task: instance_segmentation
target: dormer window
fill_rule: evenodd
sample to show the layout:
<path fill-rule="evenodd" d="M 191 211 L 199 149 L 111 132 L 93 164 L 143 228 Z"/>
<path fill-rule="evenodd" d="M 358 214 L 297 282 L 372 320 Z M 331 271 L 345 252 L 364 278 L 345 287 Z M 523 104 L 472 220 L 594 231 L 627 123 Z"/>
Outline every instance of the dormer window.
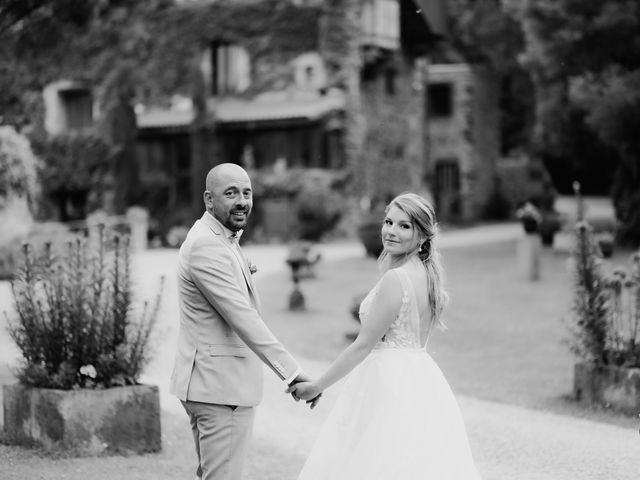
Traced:
<path fill-rule="evenodd" d="M 295 85 L 300 89 L 310 91 L 318 91 L 326 87 L 327 80 L 326 76 L 326 72 L 323 59 L 317 52 L 309 52 L 298 56 L 292 60 L 294 80 Z"/>
<path fill-rule="evenodd" d="M 205 78 L 210 94 L 214 96 L 222 96 L 242 93 L 248 89 L 250 85 L 250 58 L 245 48 L 226 42 L 217 41 L 211 43 L 203 59 L 202 67 Z"/>
<path fill-rule="evenodd" d="M 398 0 L 366 0 L 363 6 L 362 17 L 363 45 L 372 47 L 376 47 L 389 50 L 398 50 L 400 42 L 400 9 Z"/>

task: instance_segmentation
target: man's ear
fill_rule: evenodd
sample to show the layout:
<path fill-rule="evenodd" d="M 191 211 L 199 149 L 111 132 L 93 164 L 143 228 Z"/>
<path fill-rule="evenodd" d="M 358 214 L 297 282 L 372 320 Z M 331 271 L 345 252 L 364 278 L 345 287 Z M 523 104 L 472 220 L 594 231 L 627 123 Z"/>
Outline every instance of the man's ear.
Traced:
<path fill-rule="evenodd" d="M 207 190 L 205 190 L 203 194 L 203 199 L 206 207 L 208 208 L 212 208 L 212 202 L 213 204 L 211 192 Z"/>

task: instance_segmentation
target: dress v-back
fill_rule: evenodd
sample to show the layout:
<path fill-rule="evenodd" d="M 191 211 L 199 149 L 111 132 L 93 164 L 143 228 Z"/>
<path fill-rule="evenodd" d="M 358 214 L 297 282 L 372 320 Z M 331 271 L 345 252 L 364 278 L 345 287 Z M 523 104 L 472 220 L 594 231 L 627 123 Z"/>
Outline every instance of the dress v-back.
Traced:
<path fill-rule="evenodd" d="M 393 270 L 402 288 L 402 303 L 394 321 L 368 357 L 349 374 L 297 480 L 476 480 L 481 479 L 475 467 L 460 410 L 448 384 L 442 373 L 426 350 L 426 345 L 434 324 L 429 315 L 420 316 L 418 298 L 406 265 Z M 380 282 L 377 283 L 361 303 L 359 316 L 363 325 L 367 322 Z"/>
<path fill-rule="evenodd" d="M 419 310 L 418 301 L 413 283 L 405 267 L 391 270 L 397 277 L 402 287 L 402 302 L 399 312 L 388 330 L 374 349 L 394 348 L 403 349 L 425 349 L 432 328 L 431 318 L 421 320 Z M 359 318 L 362 323 L 367 323 L 373 300 L 378 291 L 381 281 L 377 283 L 361 303 L 359 311 Z"/>

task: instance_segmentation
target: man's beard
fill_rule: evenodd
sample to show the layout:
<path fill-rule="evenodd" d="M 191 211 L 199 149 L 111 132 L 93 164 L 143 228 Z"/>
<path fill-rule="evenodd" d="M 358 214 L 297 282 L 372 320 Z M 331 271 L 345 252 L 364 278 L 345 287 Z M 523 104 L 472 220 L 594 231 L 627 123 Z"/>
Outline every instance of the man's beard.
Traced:
<path fill-rule="evenodd" d="M 235 232 L 241 230 L 245 229 L 248 222 L 248 218 L 251 210 L 236 210 L 231 212 L 230 212 L 226 220 L 225 225 L 228 229 Z M 233 213 L 245 213 L 244 219 L 240 221 L 234 218 Z"/>

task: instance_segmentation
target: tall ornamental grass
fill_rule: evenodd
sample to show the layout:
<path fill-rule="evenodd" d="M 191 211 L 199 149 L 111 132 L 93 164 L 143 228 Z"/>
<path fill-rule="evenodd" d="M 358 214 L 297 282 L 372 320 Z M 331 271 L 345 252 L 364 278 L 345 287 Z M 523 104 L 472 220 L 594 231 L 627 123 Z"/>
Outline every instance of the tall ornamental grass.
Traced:
<path fill-rule="evenodd" d="M 12 290 L 17 316 L 8 320 L 9 332 L 22 353 L 22 361 L 15 372 L 21 384 L 36 387 L 64 389 L 87 388 L 105 388 L 136 384 L 149 359 L 151 333 L 156 323 L 163 285 L 163 278 L 153 303 L 145 302 L 143 308 L 137 312 L 133 307 L 130 252 L 128 237 L 115 236 L 112 240 L 105 238 L 104 228 L 100 228 L 98 238 L 93 240 L 79 237 L 69 242 L 58 253 L 50 242 L 38 249 L 28 243 L 23 246 L 23 262 L 12 282 Z"/>

